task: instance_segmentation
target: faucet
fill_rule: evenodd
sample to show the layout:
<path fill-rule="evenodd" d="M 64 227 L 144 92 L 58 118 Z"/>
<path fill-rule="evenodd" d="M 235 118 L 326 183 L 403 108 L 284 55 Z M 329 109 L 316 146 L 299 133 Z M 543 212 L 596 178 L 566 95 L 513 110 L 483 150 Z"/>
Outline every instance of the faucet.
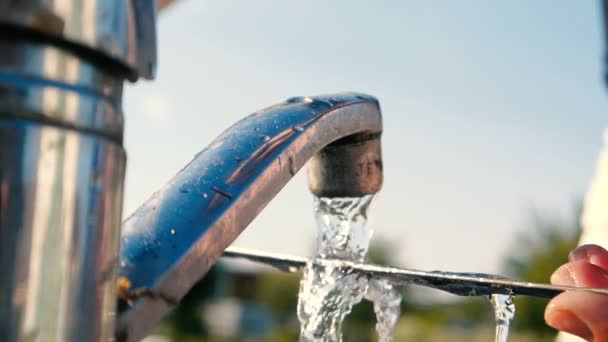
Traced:
<path fill-rule="evenodd" d="M 122 297 L 123 304 L 118 317 L 118 334 L 121 340 L 135 341 L 143 337 L 165 313 L 169 311 L 206 272 L 232 242 L 295 174 L 308 162 L 308 178 L 311 192 L 318 197 L 357 197 L 376 193 L 382 185 L 382 163 L 380 141 L 382 126 L 378 102 L 372 97 L 360 94 L 345 94 L 311 97 L 294 97 L 284 102 L 252 114 L 228 129 L 200 153 L 166 185 L 124 221 L 122 226 L 119 281 L 126 285 Z"/>
<path fill-rule="evenodd" d="M 0 0 L 0 163 L 0 339 L 10 342 L 23 340 L 96 341 L 141 339 L 169 311 L 205 273 L 237 236 L 307 161 L 311 193 L 323 197 L 359 196 L 376 193 L 382 185 L 382 163 L 380 141 L 382 126 L 378 102 L 371 96 L 352 93 L 313 97 L 296 97 L 248 116 L 218 137 L 171 180 L 121 225 L 123 186 L 126 158 L 123 143 L 122 83 L 154 78 L 156 62 L 155 5 L 151 0 L 108 1 L 104 0 Z"/>

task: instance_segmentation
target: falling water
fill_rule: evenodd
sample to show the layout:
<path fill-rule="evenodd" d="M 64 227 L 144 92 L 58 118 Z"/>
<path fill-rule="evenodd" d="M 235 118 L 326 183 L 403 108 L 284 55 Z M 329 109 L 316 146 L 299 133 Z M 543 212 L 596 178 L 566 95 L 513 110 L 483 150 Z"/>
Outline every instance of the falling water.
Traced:
<path fill-rule="evenodd" d="M 305 342 L 319 341 L 334 342 L 342 341 L 341 330 L 341 325 L 344 318 L 351 310 L 354 305 L 361 301 L 367 290 L 367 278 L 341 266 L 340 260 L 363 261 L 368 249 L 372 231 L 366 227 L 367 211 L 371 196 L 359 198 L 315 198 L 315 211 L 317 222 L 319 227 L 317 256 L 308 263 L 301 282 L 298 306 L 298 314 L 301 324 L 300 341 Z"/>
<path fill-rule="evenodd" d="M 317 261 L 313 260 L 308 264 L 301 282 L 298 306 L 298 315 L 301 325 L 300 342 L 322 341 L 329 342 L 342 342 L 341 327 L 343 319 L 351 310 L 354 305 L 360 302 L 367 288 L 367 279 L 363 276 L 341 267 L 340 262 L 335 260 L 325 261 L 321 260 Z"/>
<path fill-rule="evenodd" d="M 402 297 L 398 290 L 385 279 L 371 279 L 369 283 L 368 290 L 365 298 L 373 303 L 377 320 L 376 329 L 380 342 L 393 342 L 394 338 L 393 332 L 400 315 L 400 309 Z"/>
<path fill-rule="evenodd" d="M 389 283 L 379 280 L 368 281 L 365 275 L 360 274 L 343 265 L 342 260 L 363 262 L 367 253 L 373 231 L 367 227 L 367 211 L 372 195 L 358 198 L 315 198 L 315 213 L 319 228 L 318 251 L 316 256 L 307 263 L 301 283 L 298 306 L 298 315 L 301 325 L 300 342 L 342 342 L 341 326 L 344 319 L 354 306 L 364 298 L 374 302 L 374 307 L 378 320 L 377 329 L 381 342 L 392 342 L 392 331 L 398 319 L 401 296 Z"/>
<path fill-rule="evenodd" d="M 493 307 L 495 313 L 496 325 L 496 333 L 495 342 L 506 342 L 508 337 L 509 325 L 515 314 L 515 306 L 513 302 L 513 296 L 509 295 L 492 294 L 489 299 Z"/>

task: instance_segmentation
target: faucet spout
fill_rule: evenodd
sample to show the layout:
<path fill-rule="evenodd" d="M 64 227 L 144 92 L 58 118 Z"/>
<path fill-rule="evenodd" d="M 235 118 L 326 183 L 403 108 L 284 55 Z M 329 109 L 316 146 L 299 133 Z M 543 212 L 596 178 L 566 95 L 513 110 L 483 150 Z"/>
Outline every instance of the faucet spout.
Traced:
<path fill-rule="evenodd" d="M 224 251 L 293 176 L 309 161 L 309 189 L 319 197 L 352 197 L 376 193 L 382 185 L 382 163 L 380 143 L 382 123 L 379 105 L 375 98 L 363 94 L 348 93 L 317 97 L 296 97 L 248 116 L 227 130 L 202 151 L 167 184 L 122 223 L 119 291 L 122 295 L 117 331 L 118 340 L 136 341 L 144 337 L 163 315 L 167 313 L 211 267 Z"/>

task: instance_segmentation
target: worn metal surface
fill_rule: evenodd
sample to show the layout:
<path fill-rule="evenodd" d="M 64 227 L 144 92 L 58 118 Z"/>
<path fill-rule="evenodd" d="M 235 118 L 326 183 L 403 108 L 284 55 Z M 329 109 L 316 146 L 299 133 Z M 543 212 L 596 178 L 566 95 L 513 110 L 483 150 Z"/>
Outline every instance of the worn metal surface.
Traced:
<path fill-rule="evenodd" d="M 120 224 L 125 157 L 121 146 L 106 139 L 72 130 L 19 119 L 4 118 L 0 117 L 0 271 L 0 335 L 4 341 L 107 341 L 114 333 L 116 277 L 119 225 Z"/>
<path fill-rule="evenodd" d="M 0 164 L 0 318 L 0 334 L 2 341 L 104 341 L 114 337 L 119 236 L 126 152 L 122 148 L 123 129 L 122 92 L 124 78 L 137 75 L 134 43 L 139 41 L 134 28 L 139 23 L 134 18 L 136 1 L 17 0 L 0 0 Z"/>
<path fill-rule="evenodd" d="M 122 89 L 123 80 L 115 76 L 104 73 L 91 64 L 55 47 L 21 42 L 0 38 L 0 102 L 0 117 L 21 118 L 96 134 L 118 142 L 122 141 L 123 129 L 123 115 L 121 111 Z"/>
<path fill-rule="evenodd" d="M 361 197 L 365 195 L 377 193 L 381 188 L 383 180 L 380 134 L 368 134 L 364 133 L 342 139 L 326 147 L 311 159 L 308 169 L 308 181 L 311 192 L 319 197 Z"/>
<path fill-rule="evenodd" d="M 298 97 L 252 114 L 227 130 L 200 153 L 166 185 L 124 222 L 121 239 L 120 276 L 128 280 L 134 289 L 146 288 L 158 294 L 137 300 L 120 314 L 118 330 L 121 338 L 134 341 L 144 336 L 172 306 L 166 299 L 179 300 L 205 273 L 226 248 L 306 162 L 326 146 L 339 139 L 357 134 L 380 135 L 382 124 L 378 102 L 369 95 L 349 94 L 308 98 Z"/>
<path fill-rule="evenodd" d="M 545 298 L 551 298 L 564 291 L 582 291 L 604 295 L 608 295 L 608 289 L 563 286 L 515 281 L 496 275 L 476 273 L 430 271 L 424 271 L 409 269 L 348 262 L 340 260 L 341 265 L 346 269 L 366 275 L 370 278 L 379 279 L 387 279 L 397 285 L 419 285 L 434 288 L 461 296 L 483 296 L 493 294 L 503 294 L 531 296 Z M 277 254 L 239 248 L 229 247 L 222 256 L 233 258 L 241 258 L 271 266 L 285 272 L 300 272 L 309 260 L 308 258 Z M 317 260 L 321 263 L 325 260 Z M 331 259 L 326 261 L 331 263 Z"/>
<path fill-rule="evenodd" d="M 99 60 L 102 68 L 110 63 L 116 63 L 126 68 L 129 79 L 135 79 L 139 76 L 150 79 L 154 77 L 156 65 L 156 5 L 154 0 L 126 0 L 122 1 L 92 0 L 0 0 L 0 28 L 4 36 L 15 36 L 24 40 L 41 42 L 47 45 L 53 45 L 92 60 Z"/>

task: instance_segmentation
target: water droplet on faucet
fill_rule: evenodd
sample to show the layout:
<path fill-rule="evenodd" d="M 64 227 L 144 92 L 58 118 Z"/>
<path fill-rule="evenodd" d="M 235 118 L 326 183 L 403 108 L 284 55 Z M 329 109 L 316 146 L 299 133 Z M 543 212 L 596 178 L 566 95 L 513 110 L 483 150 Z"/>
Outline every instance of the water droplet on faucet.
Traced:
<path fill-rule="evenodd" d="M 297 96 L 296 97 L 292 97 L 286 100 L 287 103 L 308 103 L 313 102 L 313 99 L 309 97 Z"/>

